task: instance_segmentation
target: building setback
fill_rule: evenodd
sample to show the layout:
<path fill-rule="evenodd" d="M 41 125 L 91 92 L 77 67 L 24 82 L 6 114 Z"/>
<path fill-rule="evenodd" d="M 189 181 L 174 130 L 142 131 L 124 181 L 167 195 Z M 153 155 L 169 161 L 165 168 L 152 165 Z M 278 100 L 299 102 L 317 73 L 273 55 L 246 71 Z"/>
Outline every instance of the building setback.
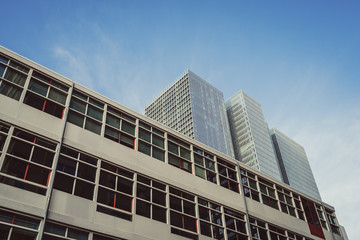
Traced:
<path fill-rule="evenodd" d="M 189 70 L 187 70 L 181 77 L 145 108 L 145 115 L 183 134 L 209 146 L 219 151 L 232 157 L 234 156 L 233 148 L 224 103 L 223 93 L 211 85 Z"/>
<path fill-rule="evenodd" d="M 281 177 L 278 165 L 273 148 L 270 137 L 268 126 L 265 120 L 261 106 L 258 102 L 242 91 L 240 91 L 225 102 L 226 107 L 235 154 L 235 158 L 243 163 L 272 177 L 280 181 L 281 181 Z"/>
<path fill-rule="evenodd" d="M 270 132 L 275 149 L 284 182 L 288 184 L 298 190 L 321 201 L 321 197 L 319 192 L 308 160 L 305 151 L 303 147 L 294 141 L 278 130 L 273 128 Z"/>
<path fill-rule="evenodd" d="M 81 85 L 0 46 L 0 235 L 2 239 L 43 240 L 64 239 L 115 240 L 123 239 L 142 240 L 197 239 L 201 240 L 216 239 L 238 240 L 261 239 L 293 239 L 310 240 L 330 239 L 343 240 L 333 207 L 247 166 L 234 159 L 127 108 Z"/>

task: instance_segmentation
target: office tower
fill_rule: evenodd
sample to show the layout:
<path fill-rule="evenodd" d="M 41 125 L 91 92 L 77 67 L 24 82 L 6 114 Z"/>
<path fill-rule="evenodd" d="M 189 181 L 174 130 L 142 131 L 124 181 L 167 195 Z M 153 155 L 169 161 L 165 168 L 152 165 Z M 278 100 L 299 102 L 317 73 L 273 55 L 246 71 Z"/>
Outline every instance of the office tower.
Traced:
<path fill-rule="evenodd" d="M 321 197 L 319 192 L 308 160 L 305 151 L 303 147 L 288 137 L 277 129 L 271 129 L 270 131 L 272 140 L 274 145 L 276 154 L 279 164 L 283 180 L 286 183 L 298 190 L 321 201 Z"/>
<path fill-rule="evenodd" d="M 224 103 L 223 93 L 211 85 L 189 70 L 187 70 L 182 76 L 150 104 L 145 109 L 145 115 L 181 133 L 207 145 L 223 153 L 233 157 L 234 155 Z"/>
<path fill-rule="evenodd" d="M 227 240 L 276 239 L 318 240 L 322 239 L 343 240 L 335 215 L 334 208 L 316 199 L 311 198 L 283 183 L 275 180 L 209 147 L 159 123 L 127 108 L 118 103 L 0 46 L 0 238 L 11 240 L 49 240 L 72 239 L 101 240 L 163 240 L 196 239 L 200 240 L 219 239 Z M 320 226 L 320 220 L 326 224 Z"/>
<path fill-rule="evenodd" d="M 242 91 L 240 91 L 225 102 L 230 128 L 234 150 L 235 158 L 243 163 L 272 177 L 278 180 L 281 180 L 281 176 L 279 170 L 277 162 L 271 141 L 267 123 L 265 121 L 261 106 L 258 102 Z"/>

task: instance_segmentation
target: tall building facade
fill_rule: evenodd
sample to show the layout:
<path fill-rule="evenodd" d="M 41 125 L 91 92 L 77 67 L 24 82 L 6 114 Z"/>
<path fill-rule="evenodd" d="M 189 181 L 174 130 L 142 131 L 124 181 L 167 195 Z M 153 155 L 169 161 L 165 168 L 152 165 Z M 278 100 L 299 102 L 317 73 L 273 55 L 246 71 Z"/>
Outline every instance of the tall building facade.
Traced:
<path fill-rule="evenodd" d="M 320 194 L 308 160 L 304 149 L 302 146 L 294 141 L 278 130 L 274 128 L 270 130 L 272 139 L 284 182 L 310 196 L 317 199 L 321 200 Z"/>
<path fill-rule="evenodd" d="M 194 73 L 188 70 L 173 84 L 151 103 L 145 109 L 145 115 L 163 124 L 172 128 L 181 133 L 207 145 L 219 151 L 232 157 L 234 156 L 233 148 L 224 103 L 224 98 L 223 93 L 202 79 Z"/>
<path fill-rule="evenodd" d="M 268 126 L 265 120 L 261 106 L 258 102 L 242 91 L 240 91 L 225 102 L 235 154 L 235 158 L 243 163 L 272 177 L 278 180 L 281 180 L 280 172 L 271 141 Z"/>
<path fill-rule="evenodd" d="M 10 240 L 59 240 L 63 239 L 96 240 L 163 240 L 198 239 L 243 240 L 274 239 L 319 240 L 323 239 L 344 240 L 333 207 L 323 202 L 305 195 L 301 192 L 245 165 L 209 147 L 134 111 L 75 82 L 0 46 L 0 238 Z"/>

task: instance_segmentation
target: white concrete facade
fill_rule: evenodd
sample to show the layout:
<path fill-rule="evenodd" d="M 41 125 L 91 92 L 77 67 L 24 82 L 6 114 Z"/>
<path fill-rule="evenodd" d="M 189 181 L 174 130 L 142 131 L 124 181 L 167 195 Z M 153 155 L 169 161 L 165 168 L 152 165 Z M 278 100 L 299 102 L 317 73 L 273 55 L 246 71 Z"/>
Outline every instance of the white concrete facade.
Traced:
<path fill-rule="evenodd" d="M 0 218 L 0 234 L 5 239 L 84 239 L 92 240 L 141 239 L 167 240 L 172 239 L 313 239 L 342 239 L 333 208 L 259 172 L 225 155 L 158 123 L 29 60 L 0 46 Z M 327 215 L 324 226 L 319 225 L 320 213 Z M 316 208 L 318 215 L 308 215 Z"/>

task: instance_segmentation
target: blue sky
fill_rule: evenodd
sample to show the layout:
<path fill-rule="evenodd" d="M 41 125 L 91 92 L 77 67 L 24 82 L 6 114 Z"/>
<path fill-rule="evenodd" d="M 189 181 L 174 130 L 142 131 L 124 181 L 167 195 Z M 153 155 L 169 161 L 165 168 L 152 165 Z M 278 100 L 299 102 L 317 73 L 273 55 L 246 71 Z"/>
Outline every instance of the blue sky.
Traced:
<path fill-rule="evenodd" d="M 324 201 L 334 206 L 340 223 L 345 226 L 350 239 L 360 236 L 357 215 L 353 213 L 360 203 L 359 185 L 360 181 L 360 78 L 360 13 L 360 3 L 356 1 L 317 0 L 313 1 L 179 1 L 84 1 L 13 1 L 2 2 L 1 32 L 0 39 L 1 45 L 76 81 L 141 113 L 147 104 L 188 68 L 224 92 L 225 100 L 241 89 L 261 102 L 268 125 L 277 128 L 304 146 Z"/>

